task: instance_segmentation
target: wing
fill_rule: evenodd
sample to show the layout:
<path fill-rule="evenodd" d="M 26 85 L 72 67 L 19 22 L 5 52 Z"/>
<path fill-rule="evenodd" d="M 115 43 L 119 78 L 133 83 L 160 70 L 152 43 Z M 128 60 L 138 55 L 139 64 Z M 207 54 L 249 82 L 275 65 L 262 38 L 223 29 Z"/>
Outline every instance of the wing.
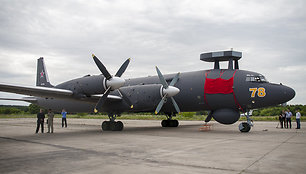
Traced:
<path fill-rule="evenodd" d="M 32 103 L 36 101 L 38 99 L 34 98 L 36 97 L 47 98 L 56 98 L 67 99 L 80 100 L 94 103 L 98 101 L 99 97 L 101 97 L 101 95 L 91 95 L 90 97 L 82 98 L 78 98 L 73 95 L 73 91 L 65 89 L 52 88 L 46 87 L 40 87 L 36 86 L 32 87 L 28 86 L 13 85 L 9 84 L 4 84 L 0 83 L 0 91 L 26 95 L 35 96 L 35 97 L 23 97 L 25 98 L 18 99 L 0 98 L 0 100 L 9 100 L 24 101 Z M 113 95 L 110 95 L 107 97 L 109 101 L 121 101 L 122 99 L 121 97 Z"/>

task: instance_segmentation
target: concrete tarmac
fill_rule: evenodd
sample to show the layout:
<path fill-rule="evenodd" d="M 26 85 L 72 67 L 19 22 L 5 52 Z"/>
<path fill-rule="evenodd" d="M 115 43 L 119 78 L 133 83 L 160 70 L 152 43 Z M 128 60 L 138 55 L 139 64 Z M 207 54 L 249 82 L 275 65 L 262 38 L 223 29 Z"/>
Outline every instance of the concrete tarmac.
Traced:
<path fill-rule="evenodd" d="M 55 129 L 53 134 L 43 133 L 35 134 L 36 124 L 36 119 L 32 118 L 25 119 L 0 119 L 0 173 L 74 173 L 121 173 L 125 174 L 144 173 L 202 173 L 223 173 L 285 173 L 306 173 L 306 125 L 303 121 L 300 130 L 295 129 L 296 124 L 294 122 L 292 129 L 284 129 L 276 128 L 278 122 L 254 122 L 254 126 L 249 133 L 240 133 L 237 123 L 233 125 L 222 125 L 213 121 L 211 130 L 198 130 L 202 127 L 203 121 L 180 121 L 180 126 L 176 128 L 162 128 L 159 121 L 122 120 L 126 128 L 121 132 L 101 131 L 101 120 L 93 119 L 68 119 L 68 128 L 61 128 L 60 119 L 54 119 Z"/>

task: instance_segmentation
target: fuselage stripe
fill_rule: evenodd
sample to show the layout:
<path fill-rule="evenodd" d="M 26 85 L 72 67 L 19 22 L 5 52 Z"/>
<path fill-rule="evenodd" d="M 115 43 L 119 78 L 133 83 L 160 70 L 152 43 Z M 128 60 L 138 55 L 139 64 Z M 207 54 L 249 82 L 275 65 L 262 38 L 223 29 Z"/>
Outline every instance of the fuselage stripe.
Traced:
<path fill-rule="evenodd" d="M 211 71 L 207 71 L 205 74 L 205 78 L 204 87 L 204 101 L 206 105 L 207 105 L 210 110 L 211 110 L 210 104 L 209 106 L 206 96 L 205 87 L 206 80 L 207 78 L 207 76 L 210 72 Z"/>
<path fill-rule="evenodd" d="M 237 100 L 237 98 L 236 98 L 234 90 L 233 91 L 233 95 L 236 106 L 237 104 L 238 109 L 240 109 L 243 113 L 243 110 L 241 106 Z M 235 74 L 237 70 L 235 70 L 234 74 L 233 72 L 233 77 L 232 78 L 234 79 Z"/>

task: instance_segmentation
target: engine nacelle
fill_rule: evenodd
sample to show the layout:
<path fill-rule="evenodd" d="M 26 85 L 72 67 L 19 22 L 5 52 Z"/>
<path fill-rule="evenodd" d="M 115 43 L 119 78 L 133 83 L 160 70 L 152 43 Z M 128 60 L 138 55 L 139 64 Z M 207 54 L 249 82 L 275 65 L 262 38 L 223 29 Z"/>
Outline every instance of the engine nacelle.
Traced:
<path fill-rule="evenodd" d="M 223 109 L 218 109 L 213 112 L 212 117 L 218 122 L 222 124 L 232 124 L 238 121 L 240 117 L 240 115 L 239 111 L 232 109 L 227 108 Z"/>

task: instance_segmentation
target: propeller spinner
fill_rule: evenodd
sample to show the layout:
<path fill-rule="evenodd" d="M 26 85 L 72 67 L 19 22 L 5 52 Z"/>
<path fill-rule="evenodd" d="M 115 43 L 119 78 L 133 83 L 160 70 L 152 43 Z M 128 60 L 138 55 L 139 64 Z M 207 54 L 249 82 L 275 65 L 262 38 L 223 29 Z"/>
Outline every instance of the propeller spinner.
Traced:
<path fill-rule="evenodd" d="M 161 90 L 161 95 L 163 96 L 161 100 L 157 106 L 155 112 L 155 114 L 158 114 L 162 107 L 165 102 L 166 104 L 166 98 L 170 97 L 173 105 L 174 105 L 175 109 L 178 112 L 176 113 L 180 113 L 180 110 L 173 96 L 177 95 L 180 91 L 178 88 L 174 87 L 179 77 L 179 74 L 181 73 L 177 73 L 170 83 L 169 86 L 167 83 L 162 74 L 158 68 L 157 66 L 156 69 L 160 81 L 162 85 Z"/>
<path fill-rule="evenodd" d="M 92 56 L 94 60 L 100 71 L 101 71 L 105 78 L 104 85 L 106 89 L 103 95 L 99 100 L 95 107 L 94 112 L 97 113 L 99 108 L 101 108 L 105 102 L 110 92 L 117 89 L 120 93 L 125 101 L 129 104 L 132 109 L 133 107 L 133 106 L 127 97 L 123 95 L 119 88 L 125 85 L 125 80 L 121 78 L 122 75 L 125 71 L 130 61 L 130 58 L 125 61 L 121 66 L 117 72 L 114 77 L 108 72 L 106 68 L 97 57 L 93 54 L 92 55 Z"/>

